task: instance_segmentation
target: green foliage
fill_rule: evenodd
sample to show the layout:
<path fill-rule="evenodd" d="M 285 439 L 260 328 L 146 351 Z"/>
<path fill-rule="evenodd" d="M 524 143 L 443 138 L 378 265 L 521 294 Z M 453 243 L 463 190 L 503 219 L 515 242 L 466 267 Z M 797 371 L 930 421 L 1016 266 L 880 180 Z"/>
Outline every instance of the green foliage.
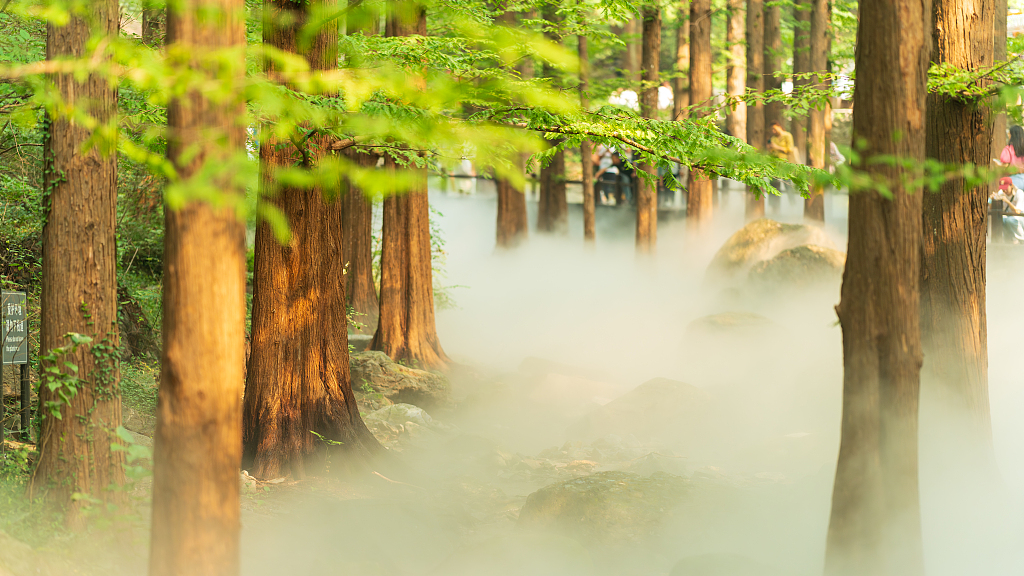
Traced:
<path fill-rule="evenodd" d="M 123 404 L 143 414 L 155 416 L 157 407 L 159 370 L 158 366 L 152 366 L 142 362 L 121 364 L 121 379 L 120 384 Z"/>

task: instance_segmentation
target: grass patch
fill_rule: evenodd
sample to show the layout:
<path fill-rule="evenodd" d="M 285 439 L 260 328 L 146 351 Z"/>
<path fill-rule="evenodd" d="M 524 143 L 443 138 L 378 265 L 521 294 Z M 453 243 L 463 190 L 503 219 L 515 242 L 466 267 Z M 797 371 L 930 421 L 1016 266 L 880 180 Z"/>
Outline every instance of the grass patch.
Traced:
<path fill-rule="evenodd" d="M 155 416 L 157 403 L 159 370 L 156 366 L 152 366 L 140 361 L 121 365 L 121 382 L 122 404 L 140 413 Z"/>

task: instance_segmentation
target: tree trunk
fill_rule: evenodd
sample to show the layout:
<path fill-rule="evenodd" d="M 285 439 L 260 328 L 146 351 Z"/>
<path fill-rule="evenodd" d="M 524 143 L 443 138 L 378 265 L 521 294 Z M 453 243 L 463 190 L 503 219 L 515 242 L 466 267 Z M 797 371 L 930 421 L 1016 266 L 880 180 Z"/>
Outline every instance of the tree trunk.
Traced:
<path fill-rule="evenodd" d="M 811 83 L 805 78 L 800 78 L 799 75 L 809 73 L 811 69 L 811 54 L 810 43 L 811 13 L 813 0 L 795 0 L 793 5 L 794 27 L 793 68 L 794 75 L 793 80 L 795 94 Z M 794 141 L 794 147 L 798 162 L 807 163 L 809 158 L 806 153 L 808 120 L 807 116 L 794 116 L 791 120 L 791 131 Z"/>
<path fill-rule="evenodd" d="M 860 5 L 861 24 L 858 33 L 853 138 L 867 144 L 857 168 L 888 182 L 891 200 L 870 189 L 850 194 L 849 245 L 838 314 L 843 330 L 844 378 L 842 433 L 827 544 L 825 571 L 828 575 L 914 576 L 923 574 L 917 462 L 917 437 L 919 382 L 921 360 L 919 295 L 921 240 L 921 189 L 905 189 L 903 182 L 925 159 L 925 105 L 930 33 L 928 0 L 863 0 Z M 908 161 L 916 168 L 904 169 L 870 161 L 877 155 L 891 155 Z"/>
<path fill-rule="evenodd" d="M 290 142 L 265 137 L 260 149 L 263 196 L 287 218 L 291 235 L 287 245 L 280 244 L 266 221 L 256 229 L 251 348 L 243 410 L 243 461 L 256 478 L 271 479 L 289 474 L 300 479 L 308 473 L 324 473 L 327 461 L 324 439 L 342 443 L 343 450 L 367 455 L 381 449 L 360 418 L 350 384 L 345 283 L 339 281 L 345 274 L 343 231 L 344 202 L 339 199 L 325 200 L 323 188 L 276 187 L 275 171 L 308 162 L 310 169 L 321 160 L 329 143 L 326 136 L 310 137 L 307 158 L 302 158 Z M 265 0 L 264 9 L 276 25 L 264 25 L 264 43 L 280 50 L 305 56 L 312 70 L 334 69 L 337 58 L 338 28 L 336 19 L 318 30 L 304 49 L 299 49 L 299 35 L 313 14 L 332 7 L 334 0 L 320 0 L 307 4 L 296 4 L 290 0 Z M 272 78 L 277 71 L 271 68 L 268 73 Z"/>
<path fill-rule="evenodd" d="M 541 168 L 539 185 L 540 189 L 537 218 L 537 228 L 539 232 L 564 234 L 567 230 L 567 212 L 564 151 L 560 150 L 551 158 L 549 165 Z"/>
<path fill-rule="evenodd" d="M 764 90 L 763 0 L 746 0 L 746 78 L 748 91 L 760 95 Z M 763 153 L 766 149 L 765 134 L 765 113 L 763 101 L 757 100 L 754 104 L 747 104 L 747 118 L 746 131 L 747 143 Z M 748 190 L 746 194 L 745 216 L 747 220 L 753 220 L 764 216 L 764 197 L 758 197 L 752 192 Z"/>
<path fill-rule="evenodd" d="M 524 191 L 518 188 L 508 179 L 497 177 L 495 182 L 497 197 L 496 243 L 498 248 L 512 248 L 523 242 L 528 234 L 528 227 L 526 197 Z M 532 78 L 533 70 L 532 59 L 525 58 L 521 61 L 519 71 L 522 78 Z M 498 18 L 499 22 L 511 28 L 516 26 L 516 17 L 513 11 L 504 11 Z M 521 173 L 525 159 L 521 157 L 518 162 L 518 166 Z"/>
<path fill-rule="evenodd" d="M 986 233 L 989 184 L 968 188 L 963 179 L 947 180 L 936 193 L 925 193 L 923 201 L 924 244 L 921 274 L 921 330 L 925 360 L 923 377 L 925 393 L 930 391 L 941 413 L 941 434 L 949 439 L 946 466 L 991 472 L 992 443 L 987 374 L 986 279 Z M 992 116 L 987 103 L 967 101 L 953 96 L 934 94 L 928 96 L 927 117 L 927 156 L 944 163 L 986 165 L 990 162 Z M 994 10 L 991 3 L 935 0 L 932 61 L 967 71 L 977 71 L 993 65 Z M 974 460 L 965 466 L 965 457 Z"/>
<path fill-rule="evenodd" d="M 697 117 L 706 116 L 712 112 L 710 105 L 712 97 L 711 8 L 710 0 L 693 0 L 691 4 L 690 21 L 690 46 L 691 56 L 689 76 L 692 114 Z M 693 169 L 690 174 L 687 201 L 687 217 L 689 226 L 696 231 L 703 229 L 710 223 L 712 212 L 712 183 L 700 169 Z"/>
<path fill-rule="evenodd" d="M 380 320 L 370 348 L 384 352 L 393 359 L 404 361 L 418 368 L 442 370 L 451 363 L 438 341 L 435 324 L 428 197 L 427 192 L 427 171 L 423 168 L 408 168 L 416 173 L 417 187 L 409 192 L 387 198 L 384 204 L 381 267 Z M 422 5 L 408 0 L 403 0 L 392 5 L 397 9 L 389 16 L 386 32 L 388 36 L 426 35 L 426 12 Z M 385 156 L 385 169 L 392 172 L 398 169 L 393 157 Z"/>
<path fill-rule="evenodd" d="M 640 80 L 641 54 L 641 20 L 634 18 L 625 23 L 623 30 L 624 41 L 626 45 L 626 49 L 624 53 L 623 68 L 625 69 L 627 82 L 630 87 L 635 89 Z"/>
<path fill-rule="evenodd" d="M 744 6 L 745 0 L 728 0 L 727 42 L 729 53 L 729 61 L 727 69 L 727 93 L 734 98 L 742 98 L 746 91 L 746 73 L 744 35 L 745 31 L 744 18 Z M 741 102 L 728 114 L 726 121 L 727 130 L 731 136 L 747 141 L 747 117 L 746 104 Z"/>
<path fill-rule="evenodd" d="M 163 319 L 163 348 L 155 440 L 150 576 L 223 576 L 239 574 L 239 536 L 240 530 L 239 469 L 241 458 L 241 401 L 245 364 L 245 229 L 234 208 L 245 192 L 232 186 L 233 179 L 228 174 L 215 186 L 223 191 L 224 205 L 217 207 L 194 199 L 176 210 L 165 208 Z M 242 0 L 194 0 L 173 3 L 168 16 L 168 45 L 193 56 L 193 61 L 178 64 L 192 74 L 208 73 L 224 86 L 227 94 L 241 94 L 245 78 L 245 6 Z M 207 166 L 217 166 L 244 153 L 244 131 L 238 120 L 245 114 L 243 102 L 210 102 L 197 89 L 170 103 L 168 110 L 168 156 L 182 179 L 209 178 Z M 219 56 L 213 64 L 201 56 L 226 49 L 235 49 L 233 58 Z M 222 19 L 198 18 L 199 13 L 223 13 Z"/>
<path fill-rule="evenodd" d="M 118 359 L 114 356 L 119 345 L 117 310 L 115 228 L 117 189 L 117 160 L 113 143 L 101 143 L 84 153 L 82 147 L 92 135 L 91 130 L 59 114 L 49 115 L 44 147 L 44 211 L 40 344 L 43 368 L 59 370 L 64 376 L 55 383 L 61 385 L 54 391 L 45 383 L 40 386 L 39 403 L 42 422 L 39 443 L 39 458 L 33 474 L 30 492 L 44 493 L 50 501 L 65 509 L 69 526 L 81 526 L 86 499 L 74 498 L 77 493 L 108 503 L 123 500 L 123 493 L 115 489 L 124 483 L 123 452 L 111 450 L 119 441 L 114 432 L 121 424 Z M 72 74 L 57 74 L 50 77 L 64 103 L 90 115 L 104 126 L 116 113 L 117 92 L 103 75 L 91 75 L 78 82 Z M 74 16 L 65 26 L 47 25 L 46 59 L 86 57 L 91 51 L 88 45 L 92 31 L 86 17 Z M 118 3 L 113 0 L 97 0 L 89 5 L 89 17 L 98 33 L 114 39 L 118 33 Z M 55 358 L 47 359 L 57 348 L 72 345 L 66 335 L 72 331 L 93 339 Z"/>
<path fill-rule="evenodd" d="M 1007 60 L 1007 0 L 993 0 L 994 19 L 993 52 L 993 60 L 997 63 Z M 993 135 L 991 151 L 991 158 L 999 158 L 1003 149 L 1007 143 L 1007 116 L 1004 112 L 995 115 L 993 123 Z M 998 186 L 998 181 L 993 181 L 991 190 L 995 191 Z"/>
<path fill-rule="evenodd" d="M 781 58 L 783 52 L 781 38 L 781 6 L 773 2 L 769 2 L 764 6 L 763 19 L 764 45 L 764 90 L 781 90 L 783 79 L 782 75 Z M 784 111 L 785 107 L 782 102 L 772 102 L 765 105 L 765 121 L 766 131 L 774 121 L 782 122 L 785 127 Z"/>
<path fill-rule="evenodd" d="M 822 74 L 827 73 L 830 42 L 830 0 L 811 0 L 810 27 L 810 71 Z M 824 169 L 827 165 L 829 143 L 826 134 L 826 114 L 831 114 L 827 106 L 810 112 L 808 124 L 807 151 L 807 163 L 814 168 Z M 820 223 L 824 223 L 824 205 L 823 188 L 816 187 L 811 190 L 811 196 L 805 200 L 804 213 L 805 219 Z M 826 89 L 828 84 L 823 77 L 818 77 L 813 84 L 820 89 Z"/>
<path fill-rule="evenodd" d="M 379 313 L 377 293 L 373 278 L 372 261 L 373 244 L 372 233 L 373 201 L 365 195 L 364 191 L 349 182 L 345 182 L 344 189 L 341 197 L 343 260 L 346 267 L 344 274 L 346 281 L 345 291 L 348 305 L 356 315 L 352 319 L 357 325 L 353 326 L 355 333 L 371 335 L 375 332 Z M 373 167 L 377 164 L 378 156 L 373 154 L 354 152 L 350 148 L 347 155 L 351 160 L 365 168 Z"/>
<path fill-rule="evenodd" d="M 581 141 L 581 158 L 583 201 L 584 242 L 592 243 L 595 239 L 595 193 L 593 177 L 592 148 L 590 140 Z M 580 62 L 579 87 L 581 109 L 585 112 L 589 107 L 589 100 L 588 95 L 590 70 L 589 63 L 588 38 L 584 35 L 578 35 L 578 57 Z M 522 218 L 525 224 L 525 210 Z"/>
<path fill-rule="evenodd" d="M 673 120 L 680 120 L 687 117 L 687 108 L 689 104 L 688 75 L 690 58 L 689 41 L 689 0 L 679 0 L 677 4 L 676 51 L 676 61 L 675 70 L 678 74 L 673 83 Z"/>
<path fill-rule="evenodd" d="M 540 187 L 537 218 L 537 231 L 542 232 L 564 234 L 568 229 L 564 150 L 556 153 L 547 166 L 541 168 L 539 187 Z M 542 15 L 545 20 L 554 23 L 560 20 L 560 16 L 556 13 L 554 5 L 546 5 Z M 544 78 L 554 78 L 557 74 L 557 70 L 546 62 L 542 67 L 542 73 Z M 554 32 L 546 31 L 544 36 L 551 42 L 561 44 L 560 38 L 556 36 Z"/>
<path fill-rule="evenodd" d="M 146 45 L 152 47 L 159 47 L 163 45 L 166 31 L 166 7 L 161 3 L 154 0 L 144 0 L 143 4 L 141 29 L 142 33 L 142 42 Z"/>
<path fill-rule="evenodd" d="M 641 116 L 645 118 L 657 118 L 658 90 L 660 83 L 659 70 L 660 62 L 659 58 L 661 43 L 661 10 L 656 6 L 645 6 L 643 11 L 642 89 L 639 100 Z M 657 239 L 657 185 L 649 182 L 638 174 L 635 185 L 636 195 L 636 247 L 639 252 L 649 253 L 654 251 Z M 657 181 L 657 164 L 643 162 L 637 168 Z"/>

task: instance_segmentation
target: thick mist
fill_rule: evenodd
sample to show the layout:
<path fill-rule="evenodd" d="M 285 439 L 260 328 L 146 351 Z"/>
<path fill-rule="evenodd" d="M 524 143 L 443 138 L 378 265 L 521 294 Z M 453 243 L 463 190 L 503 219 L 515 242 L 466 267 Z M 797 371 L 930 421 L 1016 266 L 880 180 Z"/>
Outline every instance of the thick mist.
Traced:
<path fill-rule="evenodd" d="M 661 212 L 656 255 L 638 258 L 633 245 L 633 211 L 602 206 L 597 209 L 597 243 L 583 245 L 580 204 L 569 204 L 570 231 L 564 236 L 536 235 L 515 250 L 494 249 L 496 201 L 490 184 L 482 181 L 473 195 L 441 190 L 443 183 L 432 181 L 431 203 L 448 252 L 443 279 L 457 307 L 437 311 L 437 332 L 448 355 L 460 365 L 451 376 L 457 408 L 441 411 L 401 449 L 402 472 L 383 474 L 365 482 L 300 483 L 277 490 L 273 502 L 248 508 L 243 515 L 243 571 L 247 574 L 703 574 L 821 574 L 839 436 L 842 386 L 842 342 L 833 307 L 839 301 L 839 281 L 794 289 L 719 283 L 706 278 L 706 266 L 724 241 L 743 225 L 743 195 L 738 184 L 722 192 L 713 227 L 698 238 L 687 231 L 680 212 Z M 1018 416 L 1024 407 L 1017 353 L 1024 316 L 1018 305 L 1024 274 L 1024 248 L 998 245 L 989 252 L 990 385 L 998 483 L 986 489 L 959 465 L 938 457 L 943 443 L 922 440 L 921 487 L 928 574 L 1023 574 L 1024 427 Z M 577 524 L 531 522 L 522 516 L 527 497 L 539 489 L 595 472 L 639 474 L 686 492 L 669 516 L 638 501 L 627 510 L 660 517 L 657 529 L 639 534 L 606 526 L 607 518 L 583 511 Z M 845 250 L 846 196 L 826 196 L 826 240 Z M 801 223 L 803 199 L 790 194 L 766 209 L 770 219 Z M 643 394 L 637 412 L 624 418 L 606 419 L 605 406 Z M 922 407 L 922 427 L 935 424 Z M 530 203 L 530 224 L 535 222 L 535 203 Z"/>

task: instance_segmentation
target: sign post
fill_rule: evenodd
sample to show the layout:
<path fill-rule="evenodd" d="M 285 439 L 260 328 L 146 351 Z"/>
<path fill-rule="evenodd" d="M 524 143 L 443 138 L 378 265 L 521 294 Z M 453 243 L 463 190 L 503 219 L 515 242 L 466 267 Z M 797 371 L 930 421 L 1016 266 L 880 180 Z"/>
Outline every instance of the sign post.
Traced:
<path fill-rule="evenodd" d="M 2 291 L 0 302 L 0 330 L 2 330 L 2 365 L 20 365 L 21 369 L 20 379 L 21 389 L 21 426 L 23 438 L 27 436 L 29 427 L 31 407 L 31 391 L 28 382 L 28 342 L 27 319 L 27 295 L 23 292 Z M 0 441 L 3 436 L 3 406 L 0 400 Z"/>

